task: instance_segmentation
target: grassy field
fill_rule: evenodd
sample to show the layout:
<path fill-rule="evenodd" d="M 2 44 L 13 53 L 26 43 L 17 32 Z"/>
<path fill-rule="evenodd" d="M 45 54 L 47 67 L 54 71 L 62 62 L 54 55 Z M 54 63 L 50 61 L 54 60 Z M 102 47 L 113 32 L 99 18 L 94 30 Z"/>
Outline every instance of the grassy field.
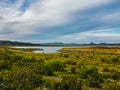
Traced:
<path fill-rule="evenodd" d="M 0 90 L 120 90 L 120 47 L 110 47 L 112 48 L 105 47 L 101 47 L 83 48 L 79 48 L 63 49 L 62 48 L 61 53 L 48 54 L 40 53 L 33 53 L 32 50 L 15 49 L 8 47 L 0 47 Z"/>

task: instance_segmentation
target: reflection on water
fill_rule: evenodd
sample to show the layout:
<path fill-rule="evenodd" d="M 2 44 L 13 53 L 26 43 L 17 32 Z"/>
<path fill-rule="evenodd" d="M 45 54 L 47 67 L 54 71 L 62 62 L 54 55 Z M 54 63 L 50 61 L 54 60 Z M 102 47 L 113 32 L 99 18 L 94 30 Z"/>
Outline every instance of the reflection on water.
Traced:
<path fill-rule="evenodd" d="M 57 53 L 60 49 L 65 48 L 82 48 L 91 47 L 95 47 L 93 46 L 33 46 L 29 47 L 23 46 L 19 46 L 21 47 L 12 47 L 15 48 L 26 48 L 39 49 L 44 49 L 42 50 L 36 50 L 33 52 L 38 53 Z M 109 47 L 109 46 L 108 45 L 108 47 Z"/>
<path fill-rule="evenodd" d="M 60 49 L 65 48 L 81 48 L 81 46 L 77 47 L 79 46 L 38 46 L 40 47 L 36 46 L 27 47 L 25 46 L 22 46 L 18 47 L 12 47 L 15 48 L 26 48 L 39 49 L 44 49 L 42 50 L 36 50 L 33 52 L 38 53 L 57 53 Z M 84 47 L 84 46 L 83 45 L 83 47 Z"/>

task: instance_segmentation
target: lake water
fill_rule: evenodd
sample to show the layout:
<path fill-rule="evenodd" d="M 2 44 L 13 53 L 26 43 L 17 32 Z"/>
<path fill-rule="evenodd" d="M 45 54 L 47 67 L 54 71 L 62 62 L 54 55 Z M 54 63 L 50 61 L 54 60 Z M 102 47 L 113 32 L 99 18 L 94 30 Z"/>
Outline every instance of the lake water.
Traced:
<path fill-rule="evenodd" d="M 33 52 L 38 53 L 44 53 L 42 52 L 47 53 L 57 53 L 58 51 L 59 50 L 63 48 L 80 48 L 91 47 L 89 46 L 28 46 L 30 47 L 26 46 L 18 46 L 20 47 L 16 46 L 18 47 L 12 47 L 15 48 L 26 48 L 39 49 L 44 49 L 42 50 L 36 50 Z"/>
<path fill-rule="evenodd" d="M 36 50 L 33 52 L 38 53 L 44 53 L 42 52 L 47 53 L 57 53 L 58 51 L 59 50 L 63 48 L 82 48 L 91 47 L 95 47 L 93 45 L 91 46 L 84 45 L 86 46 L 82 45 L 84 46 L 28 46 L 30 47 L 26 46 L 14 47 L 12 48 L 26 48 L 39 49 L 44 49 L 42 50 Z M 106 46 L 109 47 L 111 46 Z"/>

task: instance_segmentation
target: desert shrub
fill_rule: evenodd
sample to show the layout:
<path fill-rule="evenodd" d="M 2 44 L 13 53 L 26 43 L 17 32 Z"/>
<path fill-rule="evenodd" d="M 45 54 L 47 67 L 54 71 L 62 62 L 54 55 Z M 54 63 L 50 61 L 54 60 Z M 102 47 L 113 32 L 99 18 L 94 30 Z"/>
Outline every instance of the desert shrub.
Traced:
<path fill-rule="evenodd" d="M 61 78 L 63 78 L 61 82 L 60 83 L 55 86 L 57 86 L 56 90 L 81 90 L 82 84 L 82 80 L 76 76 L 72 75 L 66 75 Z"/>
<path fill-rule="evenodd" d="M 20 54 L 11 54 L 10 58 L 8 59 L 12 62 L 17 62 L 19 60 L 24 60 L 24 56 Z"/>
<path fill-rule="evenodd" d="M 7 60 L 0 60 L 0 70 L 5 69 L 9 69 L 10 65 L 11 62 Z"/>
<path fill-rule="evenodd" d="M 102 87 L 102 90 L 120 90 L 120 84 L 115 81 L 112 82 L 108 81 L 104 83 Z"/>
<path fill-rule="evenodd" d="M 44 73 L 43 71 L 44 75 L 50 76 L 54 75 L 54 72 L 64 71 L 65 70 L 62 62 L 61 61 L 53 60 L 48 60 L 50 61 L 46 61 L 44 65 Z"/>
<path fill-rule="evenodd" d="M 110 74 L 110 78 L 114 79 L 115 80 L 120 80 L 120 72 L 115 72 L 117 71 L 113 72 Z"/>
<path fill-rule="evenodd" d="M 54 73 L 53 69 L 48 67 L 49 66 L 45 66 L 44 69 L 43 74 L 47 76 L 53 76 L 54 74 Z"/>
<path fill-rule="evenodd" d="M 76 67 L 71 67 L 71 71 L 74 75 L 76 72 Z"/>
<path fill-rule="evenodd" d="M 67 64 L 76 65 L 78 63 L 76 61 L 69 59 L 67 59 L 67 61 L 66 59 L 64 63 Z"/>
<path fill-rule="evenodd" d="M 71 55 L 67 54 L 64 54 L 63 57 L 65 58 L 67 58 Z"/>
<path fill-rule="evenodd" d="M 2 71 L 0 75 L 2 76 L 1 84 L 4 84 L 1 86 L 2 90 L 33 90 L 35 88 L 39 87 L 43 81 L 42 80 L 42 75 L 40 75 L 34 70 L 30 68 L 20 68 L 16 66 L 12 67 L 14 68 L 10 68 L 12 69 L 8 71 Z"/>
<path fill-rule="evenodd" d="M 54 60 L 50 60 L 45 63 L 45 67 L 54 71 L 64 71 L 64 67 L 62 62 L 60 61 Z"/>
<path fill-rule="evenodd" d="M 108 72 L 109 70 L 109 68 L 105 67 L 103 69 L 104 72 Z"/>
<path fill-rule="evenodd" d="M 113 57 L 106 58 L 105 62 L 108 63 L 112 64 L 113 63 L 119 63 L 120 62 L 119 57 L 115 56 L 111 56 Z"/>
<path fill-rule="evenodd" d="M 101 74 L 99 72 L 98 74 L 98 69 L 95 67 L 84 67 L 82 68 L 78 71 L 78 73 L 79 77 L 85 79 L 86 80 L 86 84 L 91 87 L 95 87 L 100 88 L 101 84 L 102 82 L 103 84 L 103 78 Z"/>
<path fill-rule="evenodd" d="M 110 61 L 113 63 L 120 61 L 119 60 L 119 58 L 115 56 L 111 58 L 110 57 Z"/>

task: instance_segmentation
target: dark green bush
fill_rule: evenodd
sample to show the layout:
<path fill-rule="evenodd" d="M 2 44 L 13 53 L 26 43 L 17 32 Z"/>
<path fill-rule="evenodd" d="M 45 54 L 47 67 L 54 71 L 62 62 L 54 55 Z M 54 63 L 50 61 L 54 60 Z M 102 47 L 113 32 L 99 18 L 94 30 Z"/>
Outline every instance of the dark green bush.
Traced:
<path fill-rule="evenodd" d="M 81 90 L 82 86 L 82 80 L 76 76 L 72 75 L 67 75 L 63 76 L 63 78 L 61 82 L 62 83 L 60 83 L 56 86 L 59 87 L 55 90 Z"/>
<path fill-rule="evenodd" d="M 102 90 L 120 90 L 120 84 L 114 81 L 112 82 L 108 81 L 102 86 Z"/>
<path fill-rule="evenodd" d="M 83 67 L 83 69 L 82 67 L 78 73 L 79 77 L 85 79 L 86 80 L 86 84 L 91 87 L 95 87 L 100 88 L 101 84 L 102 82 L 103 84 L 103 78 L 101 74 L 99 72 L 98 74 L 98 69 L 95 67 Z"/>
<path fill-rule="evenodd" d="M 45 63 L 45 67 L 48 69 L 50 69 L 54 71 L 64 71 L 64 67 L 62 62 L 60 61 L 54 60 L 50 60 Z"/>
<path fill-rule="evenodd" d="M 5 90 L 33 90 L 35 88 L 39 87 L 43 81 L 42 80 L 42 75 L 40 75 L 35 71 L 37 70 L 32 69 L 28 67 L 29 68 L 25 67 L 27 68 L 21 68 L 16 66 L 14 67 L 10 70 L 9 71 L 3 72 L 0 74 L 2 78 L 2 81 L 0 83 L 4 84 L 1 86 L 2 90 L 4 90 L 4 88 L 6 88 Z"/>
<path fill-rule="evenodd" d="M 69 54 L 64 54 L 63 57 L 68 58 L 69 56 Z"/>

